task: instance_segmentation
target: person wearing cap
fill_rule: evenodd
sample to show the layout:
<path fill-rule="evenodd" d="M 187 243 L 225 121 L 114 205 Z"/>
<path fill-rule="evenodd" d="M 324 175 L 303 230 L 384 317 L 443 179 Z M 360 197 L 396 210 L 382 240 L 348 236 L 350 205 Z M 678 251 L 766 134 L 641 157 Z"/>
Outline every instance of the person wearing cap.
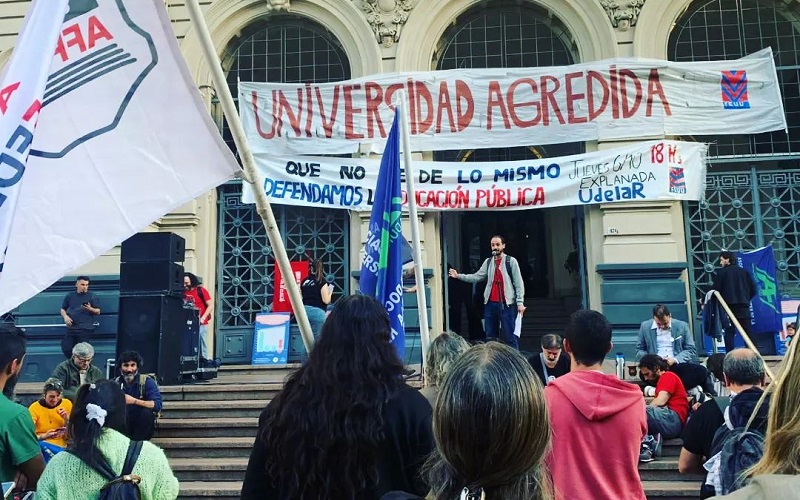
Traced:
<path fill-rule="evenodd" d="M 53 372 L 52 377 L 60 380 L 63 388 L 63 397 L 73 402 L 78 389 L 82 384 L 91 384 L 106 377 L 99 368 L 92 364 L 95 352 L 91 344 L 82 342 L 75 345 L 72 350 L 72 356 L 58 365 Z"/>

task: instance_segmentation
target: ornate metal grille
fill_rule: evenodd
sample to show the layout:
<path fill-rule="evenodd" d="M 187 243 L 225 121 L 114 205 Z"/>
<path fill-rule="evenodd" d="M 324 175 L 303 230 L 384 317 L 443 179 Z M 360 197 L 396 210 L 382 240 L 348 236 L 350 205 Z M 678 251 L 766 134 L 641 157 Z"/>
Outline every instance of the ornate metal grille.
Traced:
<path fill-rule="evenodd" d="M 255 207 L 241 202 L 241 183 L 237 181 L 221 186 L 218 191 L 218 258 L 216 308 L 217 334 L 251 332 L 255 314 L 271 305 L 273 296 L 274 262 L 272 250 Z M 323 27 L 304 19 L 290 16 L 270 16 L 269 20 L 256 23 L 245 31 L 238 41 L 233 42 L 224 63 L 228 71 L 228 82 L 235 97 L 237 81 L 282 82 L 329 82 L 350 78 L 350 65 L 341 44 Z M 338 293 L 349 293 L 349 217 L 347 211 L 273 205 L 290 259 L 298 260 L 312 257 L 323 261 L 328 280 Z M 227 125 L 223 123 L 223 134 L 233 150 L 233 145 Z"/>
<path fill-rule="evenodd" d="M 711 142 L 712 165 L 708 175 L 705 199 L 697 203 L 686 203 L 685 212 L 690 277 L 696 300 L 710 285 L 721 250 L 750 250 L 770 243 L 774 245 L 781 294 L 785 296 L 797 296 L 800 292 L 799 247 L 796 235 L 800 194 L 793 183 L 800 179 L 798 160 L 800 151 L 800 92 L 798 88 L 800 60 L 797 49 L 800 44 L 800 10 L 796 3 L 773 0 L 705 0 L 695 2 L 675 25 L 669 41 L 670 59 L 680 61 L 694 61 L 740 57 L 770 46 L 774 52 L 790 133 L 778 132 L 754 135 L 699 137 L 695 139 Z"/>
<path fill-rule="evenodd" d="M 717 258 L 722 250 L 747 251 L 769 244 L 773 244 L 778 270 L 779 290 L 784 297 L 800 297 L 800 180 L 800 170 L 763 171 L 752 167 L 746 171 L 708 174 L 705 200 L 689 204 L 687 215 L 688 235 L 690 254 L 690 269 L 693 273 L 696 300 L 710 287 L 715 271 Z"/>
<path fill-rule="evenodd" d="M 219 189 L 219 243 L 217 313 L 217 329 L 252 327 L 255 314 L 271 306 L 274 292 L 274 273 L 275 265 L 272 249 L 267 239 L 262 222 L 252 205 L 241 203 L 241 184 L 229 183 Z M 349 220 L 347 210 L 316 210 L 300 207 L 273 205 L 289 257 L 293 260 L 307 260 L 308 256 L 323 260 L 327 281 L 334 284 L 335 290 L 349 292 L 348 268 L 349 258 Z"/>

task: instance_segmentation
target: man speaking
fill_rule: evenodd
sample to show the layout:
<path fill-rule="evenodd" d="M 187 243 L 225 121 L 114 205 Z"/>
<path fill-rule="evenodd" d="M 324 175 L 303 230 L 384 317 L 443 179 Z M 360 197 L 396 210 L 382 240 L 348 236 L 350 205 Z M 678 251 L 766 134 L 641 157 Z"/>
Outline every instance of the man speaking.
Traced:
<path fill-rule="evenodd" d="M 524 284 L 519 265 L 516 259 L 503 253 L 506 246 L 503 236 L 496 235 L 491 238 L 492 257 L 486 259 L 478 271 L 473 274 L 460 274 L 454 269 L 450 269 L 449 276 L 466 282 L 473 283 L 487 280 L 484 296 L 485 307 L 484 312 L 484 326 L 487 340 L 497 340 L 500 328 L 502 332 L 501 342 L 517 349 L 519 348 L 518 338 L 514 334 L 515 321 L 517 313 L 521 314 L 525 312 L 524 299 Z"/>

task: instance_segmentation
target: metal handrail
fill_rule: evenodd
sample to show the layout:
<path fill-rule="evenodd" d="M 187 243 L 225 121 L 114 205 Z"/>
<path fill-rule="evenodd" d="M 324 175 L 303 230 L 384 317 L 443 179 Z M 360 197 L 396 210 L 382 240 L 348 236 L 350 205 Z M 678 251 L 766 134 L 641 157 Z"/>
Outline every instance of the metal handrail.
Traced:
<path fill-rule="evenodd" d="M 744 340 L 748 347 L 761 357 L 764 362 L 764 367 L 765 371 L 772 381 L 776 381 L 776 378 L 769 367 L 767 365 L 763 355 L 760 352 L 750 338 L 745 332 L 738 320 L 733 314 L 730 308 L 721 295 L 716 289 L 713 293 L 728 315 L 732 323 L 737 329 Z"/>

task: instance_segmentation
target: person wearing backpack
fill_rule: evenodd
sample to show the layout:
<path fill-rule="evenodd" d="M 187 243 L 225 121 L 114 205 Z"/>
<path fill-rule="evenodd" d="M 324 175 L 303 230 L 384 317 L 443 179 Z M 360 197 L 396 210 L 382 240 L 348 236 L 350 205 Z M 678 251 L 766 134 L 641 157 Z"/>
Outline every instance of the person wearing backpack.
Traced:
<path fill-rule="evenodd" d="M 449 277 L 470 283 L 475 283 L 485 280 L 487 281 L 484 293 L 484 326 L 487 340 L 498 340 L 517 349 L 519 348 L 518 338 L 514 333 L 517 314 L 523 314 L 525 310 L 524 302 L 525 292 L 524 283 L 518 261 L 514 258 L 504 253 L 506 245 L 505 237 L 496 235 L 491 238 L 492 257 L 486 259 L 477 272 L 472 274 L 459 274 L 453 267 L 449 271 Z"/>
<path fill-rule="evenodd" d="M 94 384 L 82 386 L 78 391 L 68 428 L 70 440 L 65 452 L 59 453 L 52 458 L 38 482 L 36 498 L 42 500 L 170 500 L 176 499 L 179 492 L 178 480 L 174 477 L 164 452 L 150 442 L 132 441 L 121 433 L 125 430 L 126 418 L 125 396 L 116 381 L 104 380 Z"/>
<path fill-rule="evenodd" d="M 116 361 L 116 365 L 121 375 L 116 380 L 125 394 L 127 414 L 127 425 L 126 436 L 134 440 L 148 440 L 152 438 L 155 431 L 155 425 L 162 408 L 162 397 L 157 384 L 153 377 L 144 374 L 140 371 L 144 363 L 140 354 L 135 351 L 125 351 L 120 354 Z"/>
<path fill-rule="evenodd" d="M 800 500 L 800 423 L 800 368 L 798 364 L 798 343 L 794 341 L 785 357 L 783 366 L 777 379 L 766 389 L 771 395 L 767 420 L 767 428 L 764 443 L 764 451 L 759 461 L 744 472 L 750 483 L 732 494 L 721 497 L 727 500 Z"/>
<path fill-rule="evenodd" d="M 702 464 L 714 455 L 712 445 L 716 433 L 725 422 L 724 414 L 731 401 L 731 397 L 716 397 L 700 405 L 688 421 L 682 435 L 683 446 L 681 450 L 678 465 L 681 474 L 707 474 Z M 759 355 L 748 348 L 739 348 L 726 355 L 722 365 L 722 378 L 731 395 L 742 394 L 754 388 L 762 390 L 765 383 L 765 370 L 763 361 Z M 715 494 L 714 489 L 704 485 L 701 491 L 701 499 Z"/>
<path fill-rule="evenodd" d="M 207 338 L 208 325 L 214 308 L 214 304 L 211 296 L 208 290 L 200 284 L 198 277 L 192 273 L 186 272 L 184 275 L 184 300 L 192 303 L 199 312 L 199 345 L 200 363 L 201 367 L 218 366 L 216 361 L 209 354 L 207 344 Z"/>

